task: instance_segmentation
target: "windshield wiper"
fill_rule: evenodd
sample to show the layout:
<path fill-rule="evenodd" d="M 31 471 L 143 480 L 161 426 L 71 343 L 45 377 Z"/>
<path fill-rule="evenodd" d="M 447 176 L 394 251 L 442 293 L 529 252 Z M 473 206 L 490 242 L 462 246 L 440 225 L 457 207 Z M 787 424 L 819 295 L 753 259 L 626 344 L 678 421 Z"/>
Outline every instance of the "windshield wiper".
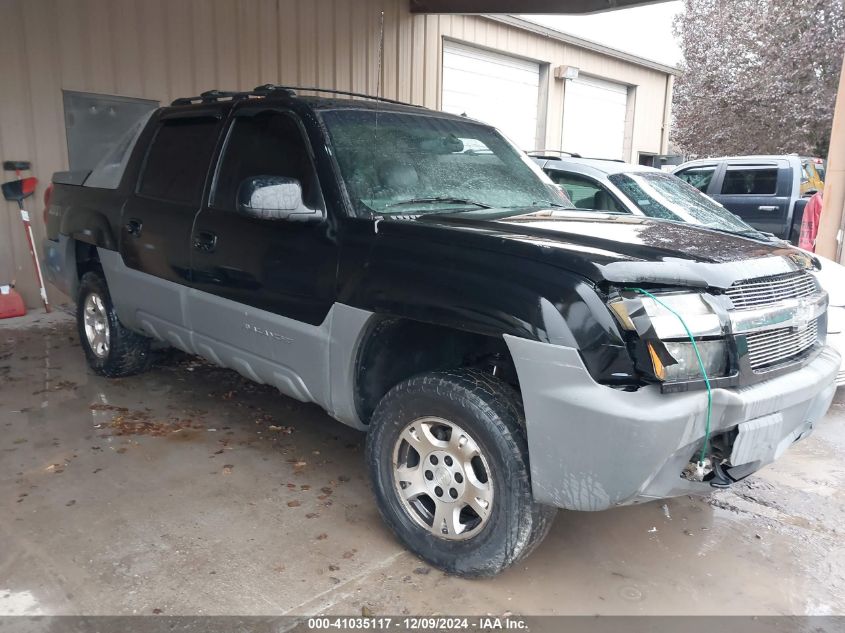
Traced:
<path fill-rule="evenodd" d="M 766 233 L 752 229 L 753 230 L 745 230 L 741 229 L 735 230 L 717 227 L 705 224 L 702 225 L 702 227 L 725 234 L 734 235 L 762 241 L 772 242 L 781 240 L 771 233 Z"/>
<path fill-rule="evenodd" d="M 470 205 L 485 209 L 489 209 L 493 206 L 471 200 L 455 197 L 445 196 L 440 197 L 422 197 L 399 201 L 386 205 L 384 209 L 400 206 L 416 204 L 439 203 L 459 204 Z"/>
<path fill-rule="evenodd" d="M 568 206 L 564 204 L 556 202 L 548 201 L 535 201 L 529 206 L 533 207 L 542 208 L 554 207 L 558 208 L 571 209 L 577 208 L 573 206 Z"/>

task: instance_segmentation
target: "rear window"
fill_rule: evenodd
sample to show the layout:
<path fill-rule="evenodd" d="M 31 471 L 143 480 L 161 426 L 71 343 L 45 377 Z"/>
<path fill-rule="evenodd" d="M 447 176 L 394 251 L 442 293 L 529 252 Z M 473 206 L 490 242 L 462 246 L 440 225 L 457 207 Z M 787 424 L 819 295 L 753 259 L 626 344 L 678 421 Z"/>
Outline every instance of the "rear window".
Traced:
<path fill-rule="evenodd" d="M 134 124 L 123 136 L 114 147 L 96 166 L 85 181 L 84 186 L 111 189 L 116 189 L 119 185 L 130 157 L 140 135 L 152 114 L 151 110 Z"/>
<path fill-rule="evenodd" d="M 183 204 L 199 204 L 212 153 L 216 143 L 220 124 L 217 119 L 209 118 L 165 120 L 160 126 L 147 154 L 139 188 L 139 195 Z"/>
<path fill-rule="evenodd" d="M 776 167 L 768 168 L 733 168 L 729 167 L 725 175 L 721 193 L 728 195 L 771 195 L 776 193 L 778 171 Z"/>

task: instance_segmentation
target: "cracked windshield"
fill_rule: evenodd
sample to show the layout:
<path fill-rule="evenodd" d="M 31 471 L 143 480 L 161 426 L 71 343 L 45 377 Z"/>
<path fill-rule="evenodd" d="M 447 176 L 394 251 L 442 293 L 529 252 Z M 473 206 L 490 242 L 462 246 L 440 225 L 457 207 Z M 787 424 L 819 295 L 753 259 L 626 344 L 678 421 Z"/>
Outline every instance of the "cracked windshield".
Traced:
<path fill-rule="evenodd" d="M 743 234 L 759 234 L 752 227 L 709 197 L 687 183 L 672 175 L 654 172 L 612 174 L 609 179 L 647 216 L 661 219 L 699 224 L 715 229 Z"/>
<path fill-rule="evenodd" d="M 564 194 L 516 148 L 491 127 L 474 123 L 431 116 L 358 110 L 337 110 L 323 113 L 322 117 L 329 131 L 335 153 L 350 199 L 358 212 L 367 216 L 373 212 L 383 215 L 419 215 L 431 213 L 448 213 L 494 208 L 517 208 L 572 207 Z"/>

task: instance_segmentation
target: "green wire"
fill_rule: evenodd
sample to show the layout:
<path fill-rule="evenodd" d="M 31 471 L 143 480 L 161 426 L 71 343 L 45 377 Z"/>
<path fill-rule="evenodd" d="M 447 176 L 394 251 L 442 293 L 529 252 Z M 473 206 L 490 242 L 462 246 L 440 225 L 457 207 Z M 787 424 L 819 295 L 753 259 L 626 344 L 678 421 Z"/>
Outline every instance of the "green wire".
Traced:
<path fill-rule="evenodd" d="M 654 295 L 643 289 L 639 288 L 630 288 L 629 290 L 649 297 L 672 314 L 679 320 L 687 334 L 693 346 L 698 361 L 699 367 L 705 382 L 707 393 L 707 411 L 704 443 L 701 450 L 700 455 L 699 462 L 703 463 L 705 459 L 711 431 L 712 393 L 710 382 L 705 369 L 704 364 L 694 337 L 682 317 L 677 312 L 667 305 Z"/>

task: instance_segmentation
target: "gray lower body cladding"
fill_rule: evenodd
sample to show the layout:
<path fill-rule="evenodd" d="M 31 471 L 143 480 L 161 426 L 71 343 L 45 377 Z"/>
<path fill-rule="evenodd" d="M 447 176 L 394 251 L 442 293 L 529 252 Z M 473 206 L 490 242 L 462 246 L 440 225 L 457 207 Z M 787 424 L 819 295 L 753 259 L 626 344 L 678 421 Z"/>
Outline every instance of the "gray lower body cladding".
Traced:
<path fill-rule="evenodd" d="M 256 383 L 273 385 L 286 395 L 301 401 L 317 403 L 341 422 L 360 429 L 367 428 L 360 419 L 354 404 L 354 368 L 355 352 L 373 313 L 336 302 L 321 325 L 309 325 L 128 268 L 118 252 L 99 249 L 99 257 L 118 316 L 124 325 L 187 352 L 202 356 L 219 365 L 233 369 Z"/>
<path fill-rule="evenodd" d="M 518 373 L 524 401 L 534 497 L 538 502 L 574 510 L 597 510 L 659 498 L 690 494 L 706 494 L 713 490 L 709 484 L 682 479 L 681 472 L 702 444 L 705 431 L 707 400 L 703 391 L 663 395 L 657 386 L 626 392 L 599 385 L 592 380 L 575 349 L 506 336 Z M 793 442 L 806 437 L 828 409 L 835 391 L 834 379 L 841 363 L 839 355 L 832 348 L 824 348 L 818 356 L 800 370 L 745 388 L 713 390 L 712 432 L 716 434 L 735 428 L 739 432 L 731 455 L 733 466 L 751 462 L 760 467 L 778 458 Z"/>
<path fill-rule="evenodd" d="M 58 240 L 42 239 L 42 267 L 45 279 L 62 292 L 75 299 L 78 283 L 75 241 L 67 236 L 61 234 Z"/>

